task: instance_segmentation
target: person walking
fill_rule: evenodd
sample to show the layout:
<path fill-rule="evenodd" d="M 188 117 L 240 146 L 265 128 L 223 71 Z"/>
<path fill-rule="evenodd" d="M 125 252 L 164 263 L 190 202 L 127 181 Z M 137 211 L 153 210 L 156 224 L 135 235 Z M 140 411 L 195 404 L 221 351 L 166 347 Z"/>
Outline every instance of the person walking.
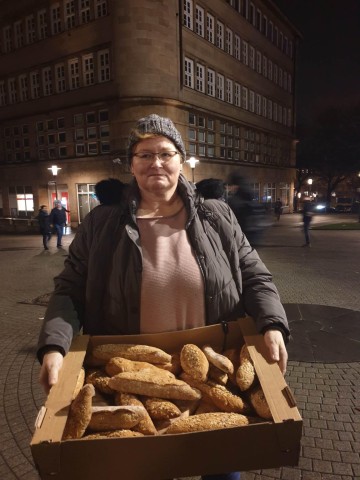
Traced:
<path fill-rule="evenodd" d="M 50 217 L 47 209 L 47 205 L 41 205 L 38 214 L 35 218 L 39 221 L 39 227 L 43 240 L 43 246 L 45 250 L 49 250 L 48 246 L 48 242 L 49 242 L 51 238 L 51 234 Z"/>
<path fill-rule="evenodd" d="M 274 212 L 276 217 L 279 222 L 280 218 L 280 217 L 282 213 L 282 208 L 283 206 L 281 201 L 280 198 L 278 198 L 274 205 Z"/>
<path fill-rule="evenodd" d="M 310 228 L 310 224 L 312 220 L 313 214 L 311 206 L 311 202 L 309 200 L 305 200 L 303 208 L 303 226 L 305 238 L 305 243 L 302 247 L 311 247 L 310 236 L 309 232 Z"/>
<path fill-rule="evenodd" d="M 206 200 L 196 192 L 196 187 L 181 174 L 186 153 L 182 137 L 170 119 L 153 114 L 139 120 L 129 136 L 127 151 L 128 164 L 133 177 L 126 200 L 120 204 L 99 205 L 89 213 L 81 224 L 70 247 L 63 271 L 55 279 L 56 288 L 50 300 L 40 334 L 37 353 L 41 364 L 40 381 L 46 392 L 57 382 L 63 359 L 70 347 L 73 336 L 81 332 L 92 335 L 116 335 L 165 332 L 195 328 L 218 323 L 226 323 L 248 314 L 254 318 L 258 331 L 262 333 L 270 360 L 277 362 L 282 372 L 286 372 L 287 354 L 285 343 L 290 334 L 285 312 L 270 273 L 242 232 L 231 209 L 223 200 Z M 203 480 L 239 480 L 240 472 L 202 476 Z"/>
<path fill-rule="evenodd" d="M 57 248 L 62 248 L 62 239 L 64 231 L 66 224 L 66 213 L 69 211 L 63 207 L 60 200 L 55 200 L 54 205 L 56 206 L 51 210 L 50 217 L 50 224 L 53 225 L 57 235 Z"/>

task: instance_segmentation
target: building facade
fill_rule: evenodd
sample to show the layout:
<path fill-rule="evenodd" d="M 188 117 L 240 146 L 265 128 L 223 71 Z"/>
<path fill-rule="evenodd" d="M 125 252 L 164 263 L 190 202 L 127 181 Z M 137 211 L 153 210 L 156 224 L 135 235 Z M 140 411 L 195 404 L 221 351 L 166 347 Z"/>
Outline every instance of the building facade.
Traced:
<path fill-rule="evenodd" d="M 240 169 L 252 187 L 257 201 L 272 203 L 279 197 L 291 212 L 295 174 L 295 89 L 296 47 L 299 33 L 270 0 L 23 0 L 10 2 L 2 0 L 0 4 L 2 14 L 0 28 L 1 47 L 0 78 L 0 217 L 32 217 L 42 203 L 51 205 L 56 196 L 71 210 L 71 222 L 75 227 L 97 203 L 93 188 L 100 179 L 116 177 L 126 182 L 132 179 L 125 161 L 126 138 L 136 119 L 151 113 L 170 117 L 183 135 L 188 155 L 199 160 L 194 171 L 185 163 L 184 174 L 195 182 L 208 177 L 226 178 L 234 169 Z"/>

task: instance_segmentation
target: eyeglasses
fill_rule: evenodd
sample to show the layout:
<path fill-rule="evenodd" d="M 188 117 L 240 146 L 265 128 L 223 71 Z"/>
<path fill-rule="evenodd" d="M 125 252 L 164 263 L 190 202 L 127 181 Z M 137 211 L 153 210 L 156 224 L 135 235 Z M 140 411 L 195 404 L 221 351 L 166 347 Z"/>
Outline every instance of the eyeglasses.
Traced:
<path fill-rule="evenodd" d="M 179 153 L 178 151 L 163 151 L 161 152 L 140 152 L 133 155 L 133 156 L 138 158 L 142 161 L 147 162 L 152 162 L 154 161 L 156 157 L 163 163 L 168 163 L 173 157 Z"/>

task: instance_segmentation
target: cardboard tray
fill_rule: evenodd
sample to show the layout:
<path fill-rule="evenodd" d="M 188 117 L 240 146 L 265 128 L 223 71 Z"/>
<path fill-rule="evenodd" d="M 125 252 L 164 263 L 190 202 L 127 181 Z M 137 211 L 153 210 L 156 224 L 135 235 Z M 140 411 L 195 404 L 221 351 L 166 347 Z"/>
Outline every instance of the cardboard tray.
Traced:
<path fill-rule="evenodd" d="M 266 360 L 266 352 L 262 335 L 257 334 L 252 319 L 248 317 L 229 323 L 226 336 L 222 324 L 184 331 L 156 334 L 100 337 L 79 336 L 74 339 L 71 349 L 65 359 L 58 383 L 52 388 L 44 407 L 40 410 L 31 444 L 31 451 L 41 479 L 72 480 L 102 480 L 113 479 L 115 475 L 125 480 L 163 480 L 176 477 L 183 477 L 237 471 L 253 470 L 297 465 L 299 460 L 302 420 L 293 397 L 277 365 Z M 179 349 L 186 343 L 204 344 L 209 343 L 215 348 L 229 348 L 241 345 L 246 341 L 261 385 L 273 416 L 273 422 L 266 422 L 247 426 L 184 434 L 89 440 L 61 440 L 77 379 L 86 354 L 96 345 L 106 343 L 135 343 L 152 345 L 163 349 L 170 353 Z"/>

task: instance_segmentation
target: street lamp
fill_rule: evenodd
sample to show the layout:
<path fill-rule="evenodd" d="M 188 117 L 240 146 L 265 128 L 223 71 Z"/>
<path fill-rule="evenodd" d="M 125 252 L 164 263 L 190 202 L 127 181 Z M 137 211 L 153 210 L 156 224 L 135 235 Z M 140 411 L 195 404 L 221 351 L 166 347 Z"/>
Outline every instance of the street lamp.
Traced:
<path fill-rule="evenodd" d="M 56 165 L 52 165 L 52 166 L 48 168 L 49 171 L 50 169 L 54 177 L 56 177 L 59 170 L 61 170 L 61 167 L 57 167 Z M 55 180 L 50 183 L 53 183 L 55 187 L 55 200 L 59 199 L 58 198 L 57 184 Z"/>
<path fill-rule="evenodd" d="M 312 178 L 308 178 L 307 182 L 309 186 L 310 196 L 311 197 L 312 188 L 313 180 Z"/>
<path fill-rule="evenodd" d="M 189 164 L 192 170 L 192 182 L 195 183 L 194 180 L 194 172 L 196 164 L 200 161 L 194 157 L 191 157 L 185 162 Z"/>

